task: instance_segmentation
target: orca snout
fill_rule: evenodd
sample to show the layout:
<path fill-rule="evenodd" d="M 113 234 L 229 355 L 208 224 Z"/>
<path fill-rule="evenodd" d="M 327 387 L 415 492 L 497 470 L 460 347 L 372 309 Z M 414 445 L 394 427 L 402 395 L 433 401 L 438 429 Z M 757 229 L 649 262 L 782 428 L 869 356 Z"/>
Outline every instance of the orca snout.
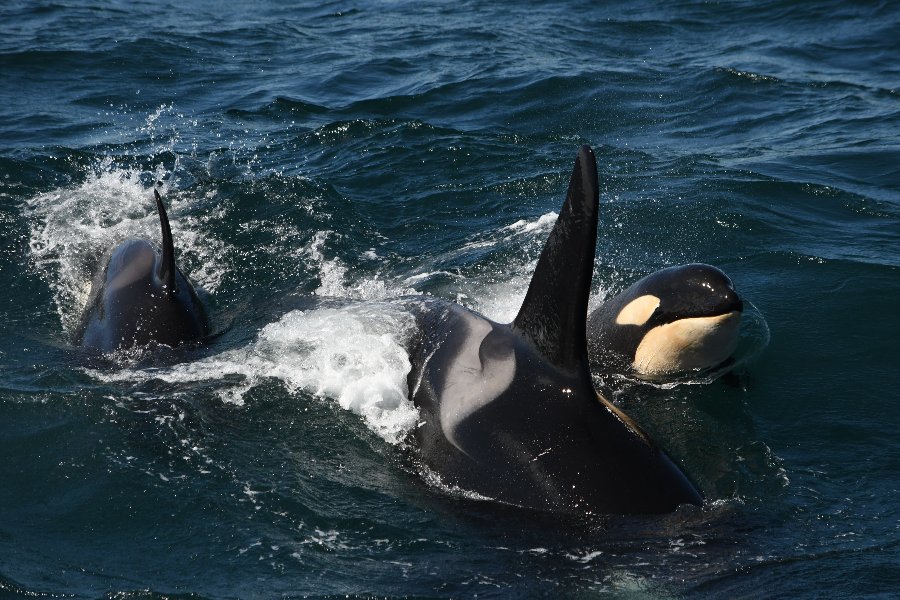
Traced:
<path fill-rule="evenodd" d="M 721 305 L 723 313 L 730 312 L 742 312 L 744 308 L 744 304 L 742 298 L 732 286 L 730 286 L 723 291 L 722 296 L 722 301 Z"/>
<path fill-rule="evenodd" d="M 668 273 L 671 278 L 670 299 L 685 316 L 714 316 L 743 311 L 744 304 L 731 279 L 718 268 L 705 264 L 697 263 L 674 268 Z"/>

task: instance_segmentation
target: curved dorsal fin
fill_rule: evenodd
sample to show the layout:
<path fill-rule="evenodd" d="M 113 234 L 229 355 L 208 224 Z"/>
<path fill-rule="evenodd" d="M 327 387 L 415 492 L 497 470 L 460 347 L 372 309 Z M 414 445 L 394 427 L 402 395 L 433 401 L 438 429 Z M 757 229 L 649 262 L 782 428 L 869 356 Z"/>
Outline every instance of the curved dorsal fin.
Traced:
<path fill-rule="evenodd" d="M 533 343 L 546 358 L 559 367 L 573 372 L 587 365 L 586 334 L 587 309 L 595 256 L 599 195 L 596 159 L 591 148 L 584 144 L 577 155 L 566 198 L 539 259 L 527 293 L 513 326 Z"/>
<path fill-rule="evenodd" d="M 169 295 L 174 294 L 176 290 L 176 268 L 174 256 L 174 246 L 168 217 L 160 195 L 158 191 L 154 189 L 154 193 L 161 224 L 162 236 L 162 256 L 157 275 L 163 283 L 164 288 Z"/>

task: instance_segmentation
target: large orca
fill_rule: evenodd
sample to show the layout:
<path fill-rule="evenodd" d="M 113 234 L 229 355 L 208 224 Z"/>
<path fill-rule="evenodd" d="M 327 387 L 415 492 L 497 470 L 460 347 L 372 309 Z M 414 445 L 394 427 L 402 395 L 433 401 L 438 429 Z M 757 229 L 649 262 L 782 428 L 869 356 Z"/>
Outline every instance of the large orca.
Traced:
<path fill-rule="evenodd" d="M 590 314 L 587 325 L 589 355 L 595 370 L 629 373 L 646 378 L 657 379 L 694 370 L 718 366 L 728 359 L 737 346 L 743 303 L 730 278 L 718 268 L 704 264 L 689 264 L 664 269 L 639 280 L 624 291 L 604 303 Z"/>
<path fill-rule="evenodd" d="M 174 245 L 167 215 L 160 194 L 154 189 L 155 198 L 162 229 L 162 249 L 143 239 L 130 239 L 121 243 L 109 252 L 105 260 L 105 267 L 95 276 L 87 304 L 74 336 L 74 344 L 107 353 L 153 342 L 174 346 L 182 342 L 203 338 L 210 332 L 204 308 L 193 287 L 175 264 Z"/>
<path fill-rule="evenodd" d="M 558 512 L 593 513 L 668 513 L 683 503 L 702 505 L 702 496 L 680 469 L 635 422 L 595 391 L 589 370 L 585 328 L 595 253 L 599 198 L 596 161 L 591 147 L 583 146 L 577 155 L 565 202 L 541 255 L 521 309 L 512 324 L 499 324 L 458 305 L 437 300 L 423 301 L 419 313 L 421 336 L 411 354 L 410 393 L 422 419 L 414 434 L 424 463 L 444 484 L 520 507 Z"/>

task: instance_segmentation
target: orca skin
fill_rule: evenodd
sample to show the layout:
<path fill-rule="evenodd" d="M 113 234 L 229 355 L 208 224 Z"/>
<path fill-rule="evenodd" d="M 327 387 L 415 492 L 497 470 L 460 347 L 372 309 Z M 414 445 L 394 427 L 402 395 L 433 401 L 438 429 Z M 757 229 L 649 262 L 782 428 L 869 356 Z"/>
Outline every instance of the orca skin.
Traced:
<path fill-rule="evenodd" d="M 421 336 L 411 354 L 410 392 L 422 420 L 414 435 L 424 463 L 446 484 L 516 506 L 545 511 L 573 513 L 666 513 L 684 503 L 702 505 L 702 496 L 680 469 L 634 422 L 595 391 L 589 371 L 585 327 L 595 251 L 599 198 L 596 161 L 590 146 L 583 146 L 577 156 L 565 202 L 540 258 L 519 314 L 511 324 L 499 324 L 456 304 L 435 300 L 422 301 L 418 314 Z"/>
<path fill-rule="evenodd" d="M 718 366 L 729 358 L 737 346 L 743 303 L 730 278 L 720 270 L 710 265 L 696 263 L 667 268 L 656 272 L 640 280 L 593 311 L 587 320 L 588 350 L 594 370 L 605 372 L 631 373 L 646 378 L 660 378 L 685 372 Z"/>
<path fill-rule="evenodd" d="M 205 311 L 192 285 L 175 264 L 173 243 L 168 218 L 159 193 L 154 191 L 162 232 L 162 249 L 143 239 L 129 239 L 119 244 L 107 254 L 104 268 L 95 276 L 87 304 L 74 336 L 74 343 L 79 346 L 107 353 L 153 342 L 173 346 L 188 341 L 201 339 L 209 334 L 209 328 Z"/>

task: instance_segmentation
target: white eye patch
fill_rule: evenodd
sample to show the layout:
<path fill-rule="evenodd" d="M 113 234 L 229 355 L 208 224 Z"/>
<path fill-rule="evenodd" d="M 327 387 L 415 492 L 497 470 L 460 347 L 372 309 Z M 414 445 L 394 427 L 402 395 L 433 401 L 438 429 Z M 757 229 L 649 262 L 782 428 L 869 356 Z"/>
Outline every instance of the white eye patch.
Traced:
<path fill-rule="evenodd" d="M 616 324 L 621 325 L 633 325 L 640 326 L 647 322 L 660 303 L 660 299 L 652 295 L 644 295 L 633 300 L 624 307 L 619 313 L 616 318 Z"/>

